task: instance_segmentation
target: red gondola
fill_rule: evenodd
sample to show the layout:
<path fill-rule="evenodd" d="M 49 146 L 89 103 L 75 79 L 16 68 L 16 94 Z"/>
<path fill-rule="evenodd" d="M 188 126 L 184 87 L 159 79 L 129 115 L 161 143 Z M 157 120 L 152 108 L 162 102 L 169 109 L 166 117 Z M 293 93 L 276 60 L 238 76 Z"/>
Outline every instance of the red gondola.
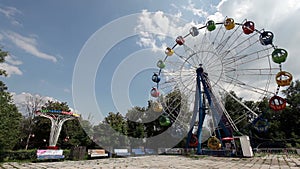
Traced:
<path fill-rule="evenodd" d="M 185 41 L 183 37 L 182 36 L 178 36 L 176 39 L 176 43 L 179 45 L 183 45 Z"/>
<path fill-rule="evenodd" d="M 242 26 L 243 32 L 246 34 L 250 34 L 254 32 L 255 30 L 255 26 L 254 22 L 250 21 L 246 21 Z"/>
<path fill-rule="evenodd" d="M 270 108 L 274 110 L 274 111 L 278 111 L 283 110 L 286 106 L 286 100 L 282 98 L 279 96 L 276 95 L 274 96 L 269 100 L 269 104 Z"/>

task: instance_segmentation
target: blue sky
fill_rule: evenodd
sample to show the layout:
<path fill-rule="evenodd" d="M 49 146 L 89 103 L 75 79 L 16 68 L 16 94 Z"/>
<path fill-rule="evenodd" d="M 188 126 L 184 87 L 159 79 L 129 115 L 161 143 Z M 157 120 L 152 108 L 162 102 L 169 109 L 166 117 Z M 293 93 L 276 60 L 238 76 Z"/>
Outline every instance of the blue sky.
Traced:
<path fill-rule="evenodd" d="M 299 51 L 298 47 L 300 36 L 299 32 L 295 30 L 300 13 L 300 7 L 296 0 L 278 1 L 268 0 L 262 2 L 258 0 L 251 1 L 227 0 L 198 0 L 193 1 L 167 0 L 163 1 L 147 0 L 129 0 L 125 1 L 109 0 L 92 0 L 88 1 L 78 0 L 47 0 L 43 1 L 31 0 L 22 1 L 16 0 L 1 0 L 0 5 L 0 44 L 2 49 L 11 53 L 6 64 L 1 66 L 9 72 L 9 77 L 0 79 L 7 84 L 10 92 L 20 95 L 24 92 L 54 98 L 60 101 L 67 102 L 70 107 L 74 108 L 72 93 L 72 79 L 77 58 L 86 43 L 96 31 L 125 16 L 137 13 L 146 16 L 150 13 L 154 14 L 148 19 L 163 23 L 160 16 L 167 15 L 172 15 L 193 23 L 202 23 L 209 18 L 214 19 L 230 16 L 241 21 L 246 18 L 253 19 L 262 28 L 268 28 L 276 32 L 276 40 L 278 45 L 287 46 L 293 60 L 287 63 L 288 70 L 293 73 L 295 78 L 299 79 L 298 60 L 297 55 Z M 98 68 L 95 83 L 95 94 L 103 113 L 117 110 L 113 107 L 114 102 L 111 98 L 111 85 L 113 73 L 124 58 L 142 49 L 152 49 L 154 57 L 159 57 L 155 50 L 162 48 L 164 43 L 170 43 L 171 39 L 166 39 L 162 42 L 158 42 L 158 38 L 153 39 L 152 43 L 138 36 L 125 39 L 111 48 Z M 145 107 L 144 101 L 148 99 L 148 94 L 140 94 L 151 89 L 151 69 L 138 73 L 131 83 L 129 91 L 133 104 L 140 104 Z M 113 30 L 110 35 L 104 37 L 100 45 L 110 38 L 114 38 L 115 34 Z M 136 63 L 137 65 L 146 63 Z"/>

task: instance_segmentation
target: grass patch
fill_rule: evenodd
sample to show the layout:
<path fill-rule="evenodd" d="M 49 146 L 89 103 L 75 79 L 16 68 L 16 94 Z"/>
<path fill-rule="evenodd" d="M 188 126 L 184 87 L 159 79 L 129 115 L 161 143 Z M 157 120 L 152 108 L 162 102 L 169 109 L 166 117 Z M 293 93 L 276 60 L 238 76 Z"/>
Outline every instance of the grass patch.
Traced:
<path fill-rule="evenodd" d="M 268 155 L 267 153 L 256 153 L 255 152 L 254 157 L 264 157 Z"/>
<path fill-rule="evenodd" d="M 186 157 L 197 160 L 199 159 L 203 159 L 209 156 L 205 155 L 186 155 Z"/>

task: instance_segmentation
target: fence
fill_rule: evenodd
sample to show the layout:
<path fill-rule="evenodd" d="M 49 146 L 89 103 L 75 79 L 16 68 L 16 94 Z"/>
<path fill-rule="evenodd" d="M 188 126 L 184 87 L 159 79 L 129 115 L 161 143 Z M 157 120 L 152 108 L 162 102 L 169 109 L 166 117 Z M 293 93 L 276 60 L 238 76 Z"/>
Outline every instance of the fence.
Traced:
<path fill-rule="evenodd" d="M 296 154 L 300 155 L 300 149 L 292 148 L 258 148 L 260 149 L 255 149 L 253 150 L 255 154 L 256 153 L 262 153 L 277 154 Z"/>

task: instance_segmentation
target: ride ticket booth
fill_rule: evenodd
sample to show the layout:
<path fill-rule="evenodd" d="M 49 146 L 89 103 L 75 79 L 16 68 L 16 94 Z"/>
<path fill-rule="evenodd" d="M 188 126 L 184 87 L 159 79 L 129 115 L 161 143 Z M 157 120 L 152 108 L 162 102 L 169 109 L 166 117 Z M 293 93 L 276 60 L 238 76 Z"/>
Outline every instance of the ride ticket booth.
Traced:
<path fill-rule="evenodd" d="M 250 141 L 249 136 L 244 135 L 244 136 L 227 137 L 223 138 L 222 139 L 223 145 L 224 143 L 224 148 L 226 152 L 226 156 L 231 156 L 248 157 L 253 157 L 253 153 L 252 148 L 250 144 Z"/>
<path fill-rule="evenodd" d="M 236 153 L 237 156 L 248 157 L 253 157 L 253 153 L 252 148 L 250 144 L 250 140 L 249 136 L 243 135 L 245 136 L 236 136 L 234 137 L 234 141 Z"/>

